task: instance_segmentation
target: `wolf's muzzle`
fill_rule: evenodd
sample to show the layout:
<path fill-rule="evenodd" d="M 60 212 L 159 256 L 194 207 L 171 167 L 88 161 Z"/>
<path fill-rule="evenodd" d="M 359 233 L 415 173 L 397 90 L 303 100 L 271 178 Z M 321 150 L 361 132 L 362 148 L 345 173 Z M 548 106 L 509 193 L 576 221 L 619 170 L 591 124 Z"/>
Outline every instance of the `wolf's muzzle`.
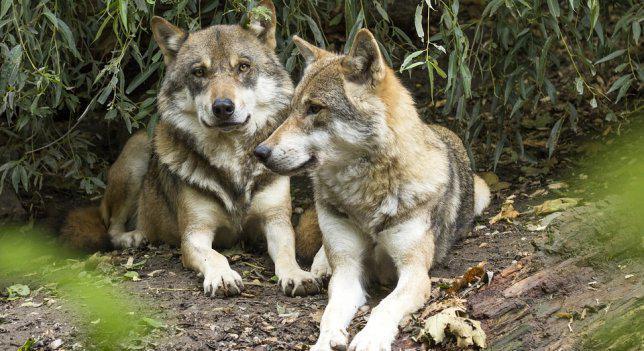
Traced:
<path fill-rule="evenodd" d="M 265 145 L 261 144 L 255 148 L 253 153 L 261 163 L 266 163 L 272 152 L 272 149 Z"/>
<path fill-rule="evenodd" d="M 213 106 L 213 112 L 216 118 L 220 120 L 227 120 L 231 118 L 234 114 L 235 110 L 235 106 L 231 99 L 219 99 L 219 98 L 214 101 Z"/>

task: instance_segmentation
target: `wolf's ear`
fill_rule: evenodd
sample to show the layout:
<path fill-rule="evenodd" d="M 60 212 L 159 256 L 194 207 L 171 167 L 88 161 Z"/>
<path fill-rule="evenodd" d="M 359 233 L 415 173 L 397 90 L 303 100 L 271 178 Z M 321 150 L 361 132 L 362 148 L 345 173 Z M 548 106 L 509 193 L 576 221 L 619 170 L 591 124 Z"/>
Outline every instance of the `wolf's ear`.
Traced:
<path fill-rule="evenodd" d="M 154 38 L 163 53 L 166 64 L 173 61 L 179 49 L 187 37 L 187 32 L 178 27 L 175 26 L 166 20 L 158 16 L 154 16 L 151 21 L 151 26 Z"/>
<path fill-rule="evenodd" d="M 251 18 L 248 28 L 263 42 L 270 48 L 273 50 L 276 48 L 276 40 L 275 36 L 276 32 L 276 24 L 277 20 L 276 15 L 276 10 L 272 0 L 262 0 L 258 5 L 269 10 L 269 17 L 271 18 L 252 16 L 256 18 Z"/>
<path fill-rule="evenodd" d="M 366 29 L 361 29 L 356 35 L 351 49 L 349 53 L 343 60 L 342 65 L 347 79 L 354 81 L 366 83 L 370 81 L 372 84 L 376 84 L 384 78 L 386 71 L 386 65 L 382 57 L 377 41 L 371 32 Z"/>
<path fill-rule="evenodd" d="M 293 36 L 293 41 L 298 48 L 305 60 L 306 65 L 309 65 L 319 59 L 323 54 L 324 50 L 319 48 L 296 35 Z"/>

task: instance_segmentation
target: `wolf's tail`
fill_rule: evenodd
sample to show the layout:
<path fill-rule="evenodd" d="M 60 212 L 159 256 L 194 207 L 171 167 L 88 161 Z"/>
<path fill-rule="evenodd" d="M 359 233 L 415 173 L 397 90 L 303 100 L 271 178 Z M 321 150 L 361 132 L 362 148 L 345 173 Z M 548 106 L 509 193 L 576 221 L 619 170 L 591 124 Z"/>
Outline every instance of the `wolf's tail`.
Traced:
<path fill-rule="evenodd" d="M 484 180 L 480 177 L 478 175 L 474 175 L 474 205 L 475 203 L 474 209 L 475 215 L 480 215 L 487 206 L 489 205 L 491 196 L 490 190 L 488 186 Z"/>
<path fill-rule="evenodd" d="M 296 254 L 301 260 L 307 263 L 312 262 L 314 257 L 322 245 L 322 234 L 318 222 L 315 207 L 312 207 L 308 209 L 301 215 L 300 220 L 295 230 L 296 234 L 295 242 L 296 246 Z"/>
<path fill-rule="evenodd" d="M 110 249 L 111 245 L 108 233 L 107 227 L 102 219 L 101 212 L 97 205 L 92 207 L 87 207 L 74 209 L 69 212 L 60 231 L 60 239 L 73 248 L 85 251 L 98 251 Z"/>

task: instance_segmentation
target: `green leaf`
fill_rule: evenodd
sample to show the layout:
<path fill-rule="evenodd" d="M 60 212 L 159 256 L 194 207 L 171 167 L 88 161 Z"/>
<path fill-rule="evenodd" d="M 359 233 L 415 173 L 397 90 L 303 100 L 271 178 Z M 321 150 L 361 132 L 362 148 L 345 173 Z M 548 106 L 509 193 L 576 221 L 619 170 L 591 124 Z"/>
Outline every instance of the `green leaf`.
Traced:
<path fill-rule="evenodd" d="M 423 7 L 423 3 L 422 3 L 417 6 L 415 14 L 415 18 L 414 20 L 416 32 L 419 38 L 423 39 L 424 41 L 425 32 L 424 34 L 423 23 L 423 18 L 422 13 Z"/>
<path fill-rule="evenodd" d="M 0 69 L 0 96 L 5 94 L 9 86 L 13 86 L 15 84 L 19 74 L 22 61 L 23 50 L 21 45 L 15 45 L 9 52 L 7 57 L 4 62 L 4 63 Z"/>
<path fill-rule="evenodd" d="M 626 80 L 626 83 L 622 84 L 620 89 L 619 90 L 617 98 L 615 102 L 616 103 L 620 101 L 622 97 L 624 97 L 630 86 L 633 81 L 632 77 L 631 79 Z"/>
<path fill-rule="evenodd" d="M 640 21 L 633 21 L 632 24 L 632 26 L 633 40 L 636 45 L 638 45 L 641 34 L 641 26 L 639 22 Z"/>
<path fill-rule="evenodd" d="M 461 77 L 463 78 L 463 86 L 467 97 L 470 97 L 472 93 L 471 88 L 471 83 L 472 77 L 469 69 L 467 65 L 465 64 L 461 64 L 459 68 L 460 68 Z"/>
<path fill-rule="evenodd" d="M 8 11 L 11 7 L 13 2 L 12 0 L 2 0 L 2 2 L 0 6 L 0 19 L 4 18 Z"/>
<path fill-rule="evenodd" d="M 626 52 L 626 50 L 625 49 L 621 49 L 616 51 L 615 51 L 608 55 L 595 62 L 594 65 L 600 64 L 616 58 L 620 56 Z"/>
<path fill-rule="evenodd" d="M 81 56 L 76 47 L 76 42 L 71 30 L 67 24 L 50 11 L 47 8 L 44 13 L 45 17 L 51 22 L 54 28 L 58 30 L 61 35 L 66 43 L 68 48 L 72 51 L 72 53 L 76 58 L 81 59 Z"/>
<path fill-rule="evenodd" d="M 31 292 L 30 288 L 26 285 L 20 284 L 15 284 L 6 288 L 7 293 L 10 299 L 11 298 L 20 297 L 24 297 L 29 296 Z"/>
<path fill-rule="evenodd" d="M 563 118 L 560 118 L 555 124 L 551 130 L 549 138 L 546 145 L 547 145 L 549 158 L 551 158 L 553 154 L 557 144 L 560 135 L 562 123 L 563 123 Z"/>
<path fill-rule="evenodd" d="M 488 3 L 482 14 L 482 18 L 487 16 L 492 17 L 503 3 L 503 0 L 493 0 Z"/>
<path fill-rule="evenodd" d="M 127 33 L 129 31 L 128 26 L 128 0 L 118 0 L 120 18 L 121 22 L 122 23 L 125 30 Z"/>
<path fill-rule="evenodd" d="M 506 141 L 506 137 L 504 133 L 498 142 L 495 148 L 493 164 L 493 170 L 496 171 L 496 167 L 498 164 L 499 159 L 500 161 L 500 157 L 502 154 L 504 145 Z"/>
<path fill-rule="evenodd" d="M 127 271 L 123 276 L 124 279 L 134 281 L 139 281 L 141 280 L 138 272 L 134 271 Z"/>
<path fill-rule="evenodd" d="M 389 17 L 387 13 L 380 3 L 379 1 L 374 1 L 374 2 L 376 9 L 381 16 L 386 22 L 390 22 Z"/>
<path fill-rule="evenodd" d="M 630 74 L 627 74 L 623 75 L 614 82 L 611 87 L 607 92 L 608 95 L 614 91 L 615 91 L 623 86 L 629 79 L 631 77 Z"/>
<path fill-rule="evenodd" d="M 160 66 L 162 62 L 157 62 L 148 66 L 147 69 L 141 72 L 135 77 L 134 77 L 132 81 L 128 86 L 126 90 L 126 94 L 129 94 L 137 88 L 141 84 L 147 80 Z"/>
<path fill-rule="evenodd" d="M 556 18 L 560 17 L 561 13 L 561 11 L 559 5 L 558 0 L 547 0 L 547 4 L 550 12 L 552 16 Z"/>
<path fill-rule="evenodd" d="M 409 68 L 407 67 L 411 62 L 411 61 L 426 51 L 422 50 L 418 50 L 406 56 L 401 65 L 399 71 L 402 72 Z"/>
<path fill-rule="evenodd" d="M 306 15 L 305 16 L 305 17 L 310 28 L 314 35 L 314 37 L 317 43 L 320 47 L 325 48 L 325 44 L 323 35 L 319 28 L 315 22 L 310 16 Z"/>
<path fill-rule="evenodd" d="M 17 349 L 17 351 L 30 351 L 34 350 L 34 347 L 36 343 L 36 340 L 32 338 L 28 338 L 28 339 L 22 346 Z"/>

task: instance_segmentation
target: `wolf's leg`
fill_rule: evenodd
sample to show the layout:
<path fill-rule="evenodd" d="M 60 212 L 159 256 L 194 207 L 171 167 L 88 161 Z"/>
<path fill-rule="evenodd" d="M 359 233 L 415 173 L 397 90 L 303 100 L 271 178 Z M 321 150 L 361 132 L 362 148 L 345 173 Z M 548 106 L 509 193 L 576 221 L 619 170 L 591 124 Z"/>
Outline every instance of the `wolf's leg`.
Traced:
<path fill-rule="evenodd" d="M 319 293 L 320 289 L 320 284 L 312 273 L 302 270 L 297 263 L 295 256 L 295 246 L 294 231 L 291 223 L 290 184 L 288 177 L 278 177 L 269 185 L 264 188 L 257 194 L 253 198 L 251 209 L 252 214 L 261 218 L 262 228 L 266 237 L 268 252 L 275 265 L 275 273 L 279 279 L 279 283 L 282 290 L 286 295 L 295 296 L 301 296 Z"/>
<path fill-rule="evenodd" d="M 428 271 L 433 257 L 433 241 L 428 232 L 428 226 L 423 219 L 414 218 L 378 234 L 378 242 L 390 255 L 398 272 L 398 282 L 396 288 L 372 310 L 368 323 L 352 340 L 349 350 L 358 351 L 389 350 L 398 332 L 398 324 L 404 316 L 415 311 L 423 305 L 430 295 L 431 287 Z"/>
<path fill-rule="evenodd" d="M 314 258 L 313 262 L 311 266 L 311 273 L 319 279 L 327 279 L 332 275 L 332 271 L 327 258 L 324 246 L 322 246 L 318 251 Z"/>
<path fill-rule="evenodd" d="M 113 244 L 117 247 L 128 247 L 139 246 L 145 239 L 141 232 L 127 232 L 126 224 L 135 216 L 137 211 L 137 204 L 144 177 L 147 171 L 150 155 L 149 141 L 146 132 L 138 132 L 128 140 L 116 161 L 109 169 L 107 186 L 105 194 L 101 202 L 101 215 L 108 228 L 108 233 Z"/>
<path fill-rule="evenodd" d="M 327 351 L 333 349 L 346 349 L 348 337 L 346 329 L 350 323 L 358 308 L 366 302 L 366 294 L 362 282 L 365 277 L 363 265 L 363 258 L 369 248 L 368 238 L 355 227 L 348 219 L 338 217 L 328 211 L 322 206 L 317 206 L 319 217 L 320 227 L 323 233 L 324 246 L 327 250 L 328 259 L 333 271 L 328 288 L 329 300 L 322 317 L 319 337 L 316 344 L 310 349 L 316 351 Z"/>
<path fill-rule="evenodd" d="M 195 227 L 190 229 L 184 235 L 181 246 L 183 265 L 202 273 L 204 279 L 203 284 L 204 291 L 207 296 L 214 296 L 218 295 L 231 296 L 239 294 L 243 289 L 243 285 L 241 277 L 237 272 L 231 269 L 227 260 L 224 256 L 211 248 L 212 242 L 214 238 L 214 234 L 213 230 Z"/>
<path fill-rule="evenodd" d="M 216 230 L 226 224 L 226 213 L 218 204 L 187 187 L 181 194 L 177 216 L 181 233 L 181 243 L 182 261 L 185 267 L 193 269 L 202 274 L 204 279 L 203 286 L 205 294 L 213 297 L 217 295 L 230 296 L 239 294 L 243 289 L 242 279 L 236 271 L 232 270 L 226 258 L 221 254 L 212 248 Z"/>

